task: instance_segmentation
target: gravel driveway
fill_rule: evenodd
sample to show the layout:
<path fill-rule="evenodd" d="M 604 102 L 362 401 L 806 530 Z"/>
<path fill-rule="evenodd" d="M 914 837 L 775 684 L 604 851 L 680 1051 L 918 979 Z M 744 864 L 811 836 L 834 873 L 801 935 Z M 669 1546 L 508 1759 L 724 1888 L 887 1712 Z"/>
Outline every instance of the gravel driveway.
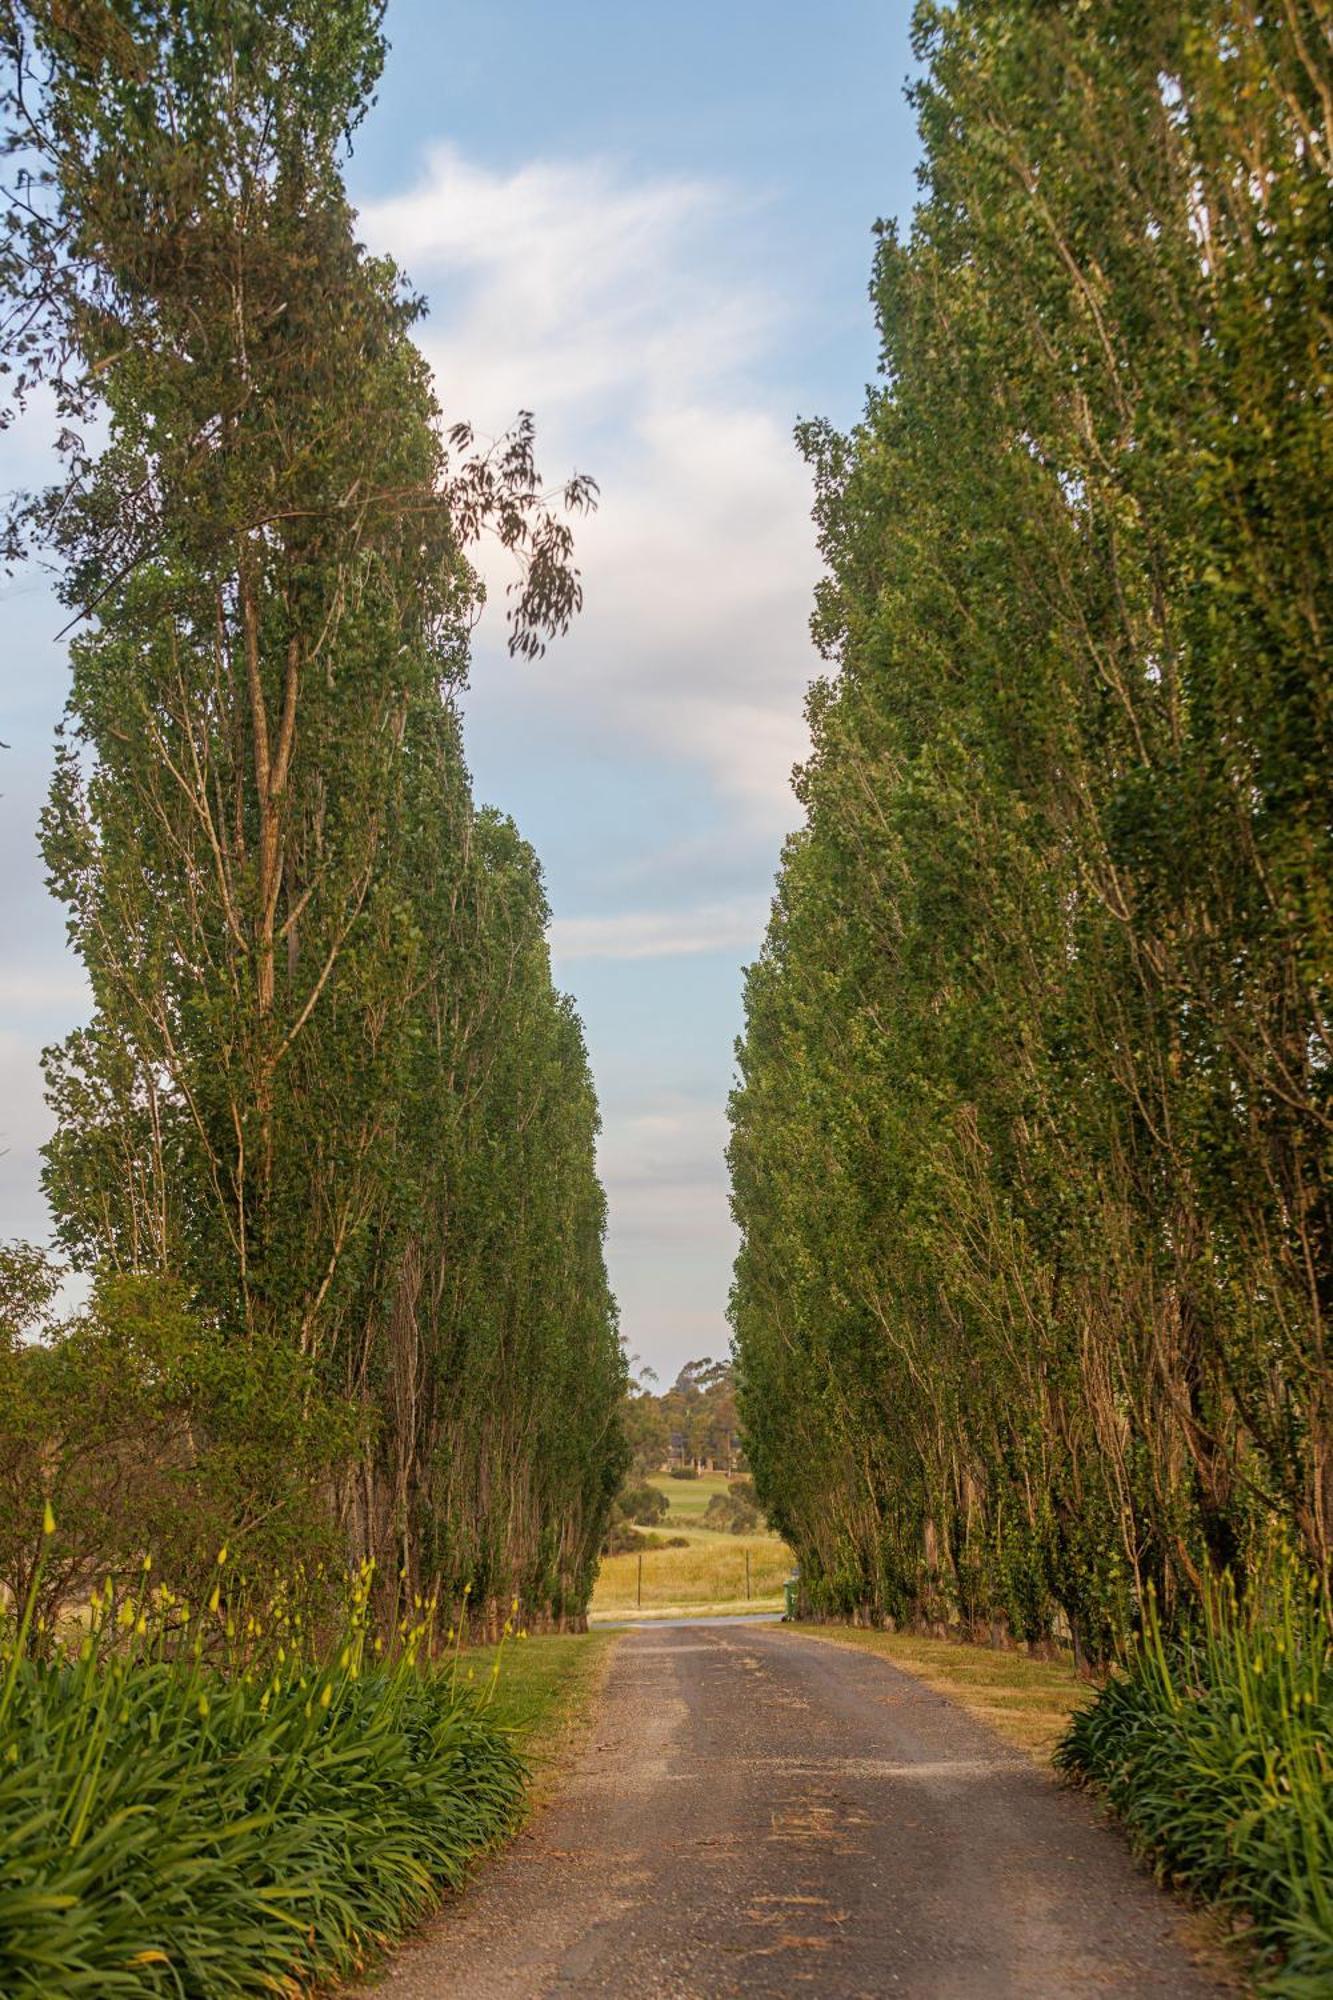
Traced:
<path fill-rule="evenodd" d="M 1067 2000 L 1067 1996 L 1162 1996 L 1162 2000 L 1198 2000 L 1224 1991 L 1194 1966 L 1179 1940 L 1179 1915 L 1080 1798 L 1063 1793 L 1032 1764 L 942 1697 L 884 1661 L 770 1625 L 642 1628 L 620 1639 L 590 1733 L 554 1802 L 443 1916 L 394 1958 L 376 1992 L 386 2000 L 532 2000 L 545 1995 L 615 1995 L 621 2000 L 724 2000 L 724 1996 L 914 1996 L 914 2000 Z"/>

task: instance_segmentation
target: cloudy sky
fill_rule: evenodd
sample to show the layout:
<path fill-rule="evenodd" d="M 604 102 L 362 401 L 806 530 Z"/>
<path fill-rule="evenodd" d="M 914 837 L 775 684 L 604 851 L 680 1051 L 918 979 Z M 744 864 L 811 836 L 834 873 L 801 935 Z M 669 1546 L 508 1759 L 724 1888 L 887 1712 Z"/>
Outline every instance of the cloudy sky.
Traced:
<path fill-rule="evenodd" d="M 806 473 L 790 436 L 798 416 L 853 421 L 876 360 L 866 289 L 874 218 L 910 212 L 916 142 L 902 87 L 910 65 L 907 0 L 674 0 L 565 0 L 389 0 L 389 65 L 348 174 L 370 246 L 396 256 L 431 304 L 422 335 L 447 416 L 498 434 L 522 407 L 536 412 L 544 472 L 589 471 L 601 484 L 601 508 L 578 537 L 587 606 L 574 631 L 535 666 L 506 659 L 500 606 L 482 623 L 467 706 L 467 746 L 478 797 L 512 812 L 546 867 L 557 978 L 577 997 L 602 1102 L 612 1270 L 628 1347 L 669 1379 L 688 1357 L 724 1353 L 732 1232 L 722 1151 L 744 963 L 757 952 L 782 837 L 798 820 L 788 780 L 803 747 L 803 690 L 817 668 L 806 630 L 816 565 Z M 46 1134 L 36 1051 L 82 1018 L 84 991 L 33 848 L 65 681 L 58 609 L 35 575 L 0 586 L 0 740 L 0 1060 L 0 1236 L 45 1234 L 36 1152 Z M 28 444 L 1 440 L 0 488 L 23 483 Z"/>

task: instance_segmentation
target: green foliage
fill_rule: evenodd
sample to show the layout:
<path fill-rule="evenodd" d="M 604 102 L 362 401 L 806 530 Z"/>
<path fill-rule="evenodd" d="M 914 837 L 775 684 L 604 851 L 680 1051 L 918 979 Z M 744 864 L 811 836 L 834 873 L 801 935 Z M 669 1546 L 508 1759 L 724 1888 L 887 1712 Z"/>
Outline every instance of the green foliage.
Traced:
<path fill-rule="evenodd" d="M 923 190 L 909 242 L 882 230 L 873 286 L 885 375 L 851 436 L 805 427 L 826 574 L 813 626 L 834 671 L 810 695 L 813 753 L 799 780 L 807 824 L 787 845 L 763 956 L 749 973 L 730 1159 L 741 1246 L 732 1301 L 745 1446 L 770 1521 L 797 1549 L 806 1596 L 825 1611 L 1003 1629 L 1032 1642 L 1068 1630 L 1084 1655 L 1105 1657 L 1136 1628 L 1150 1583 L 1169 1623 L 1229 1567 L 1240 1581 L 1275 1519 L 1320 1571 L 1333 1555 L 1333 1382 L 1325 1342 L 1333 1275 L 1329 1005 L 1333 960 L 1329 816 L 1330 349 L 1322 285 L 1329 235 L 1327 14 L 1314 0 L 1261 12 L 1223 0 L 1165 4 L 961 0 L 917 10 Z"/>
<path fill-rule="evenodd" d="M 651 1545 L 648 1537 L 638 1533 L 638 1528 L 655 1526 L 667 1517 L 668 1503 L 665 1495 L 646 1483 L 627 1483 L 616 1495 L 603 1537 L 602 1554 L 622 1553 Z"/>
<path fill-rule="evenodd" d="M 673 1477 L 693 1477 L 703 1465 L 730 1471 L 740 1458 L 734 1378 L 731 1364 L 704 1358 L 686 1364 L 668 1390 L 655 1394 L 643 1381 L 630 1383 L 624 1423 L 637 1473 L 655 1473 L 668 1465 Z"/>
<path fill-rule="evenodd" d="M 248 1355 L 222 1343 L 187 1309 L 180 1287 L 163 1278 L 103 1275 L 87 1308 L 61 1321 L 45 1316 L 40 1339 L 18 1337 L 39 1323 L 24 1278 L 40 1271 L 47 1305 L 58 1274 L 41 1254 L 16 1244 L 0 1255 L 0 1581 L 19 1605 L 37 1588 L 36 1614 L 43 1629 L 54 1630 L 62 1607 L 108 1575 L 137 1574 L 145 1548 L 156 1550 L 161 1580 L 189 1596 L 205 1591 L 219 1545 L 230 1542 L 257 1587 L 335 1562 L 338 1540 L 317 1495 L 357 1443 L 357 1412 L 321 1399 L 308 1363 L 281 1347 Z M 62 1529 L 53 1548 L 42 1533 L 46 1507 L 53 1507 Z"/>
<path fill-rule="evenodd" d="M 765 1525 L 752 1482 L 748 1480 L 736 1480 L 725 1493 L 715 1493 L 710 1497 L 701 1519 L 701 1526 L 733 1534 L 748 1534 L 761 1529 Z"/>
<path fill-rule="evenodd" d="M 472 1859 L 512 1825 L 522 1803 L 523 1771 L 512 1745 L 452 1668 L 418 1664 L 419 1626 L 391 1664 L 368 1649 L 363 1590 L 343 1640 L 325 1657 L 301 1644 L 299 1625 L 281 1624 L 286 1644 L 263 1661 L 235 1645 L 229 1667 L 218 1656 L 229 1609 L 180 1623 L 168 1598 L 150 1592 L 145 1587 L 118 1608 L 100 1598 L 76 1658 L 35 1656 L 22 1632 L 0 1652 L 0 1989 L 10 1996 L 149 1995 L 215 1996 L 305 1991 L 313 1982 L 356 1971 L 461 1880 Z"/>
<path fill-rule="evenodd" d="M 667 1497 L 654 1487 L 645 1483 L 626 1486 L 618 1497 L 618 1504 L 626 1517 L 641 1526 L 654 1526 L 666 1518 L 669 1508 Z"/>
<path fill-rule="evenodd" d="M 465 551 L 488 532 L 516 558 L 510 645 L 533 656 L 580 602 L 567 516 L 592 503 L 592 483 L 575 477 L 548 507 L 527 416 L 491 451 L 475 452 L 466 425 L 445 429 L 411 329 L 420 309 L 396 270 L 360 247 L 339 164 L 382 59 L 379 0 L 296 0 L 236 11 L 195 0 L 101 0 L 88 8 L 9 7 L 0 16 L 14 200 L 0 274 L 17 396 L 44 380 L 69 418 L 101 417 L 96 452 L 73 420 L 63 430 L 64 477 L 51 492 L 17 502 L 10 537 L 52 550 L 79 637 L 42 847 L 94 994 L 93 1019 L 45 1059 L 56 1128 L 45 1179 L 63 1247 L 77 1266 L 155 1284 L 193 1330 L 185 1453 L 246 1540 L 292 1511 L 260 1478 L 259 1443 L 304 1474 L 310 1536 L 334 1530 L 347 1551 L 496 1619 L 516 1592 L 534 1617 L 579 1618 L 625 1453 L 619 1423 L 624 1373 L 602 1255 L 604 1209 L 594 1163 L 597 1112 L 578 1021 L 551 981 L 540 870 L 511 824 L 473 804 L 454 703 L 482 590 Z M 226 1438 L 241 1452 L 248 1422 L 257 1448 L 215 1481 Z M 51 1368 L 94 1365 L 82 1334 Z"/>
<path fill-rule="evenodd" d="M 1154 1617 L 1127 1665 L 1073 1721 L 1056 1757 L 1065 1771 L 1096 1785 L 1109 1799 L 1141 1850 L 1177 1881 L 1251 1919 L 1253 1940 L 1276 1964 L 1263 1989 L 1296 2000 L 1314 2000 L 1333 1985 L 1333 1607 L 1287 1564 L 1255 1584 L 1243 1612 L 1227 1592 L 1208 1595 L 1201 1623 L 1167 1639 Z"/>

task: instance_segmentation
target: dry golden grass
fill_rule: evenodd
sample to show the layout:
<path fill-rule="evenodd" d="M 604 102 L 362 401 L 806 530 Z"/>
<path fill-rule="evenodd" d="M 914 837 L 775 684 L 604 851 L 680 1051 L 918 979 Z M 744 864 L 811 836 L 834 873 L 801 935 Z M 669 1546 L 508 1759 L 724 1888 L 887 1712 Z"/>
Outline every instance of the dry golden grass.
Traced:
<path fill-rule="evenodd" d="M 1092 1698 L 1094 1690 L 1065 1662 L 1033 1659 L 1025 1654 L 962 1643 L 844 1627 L 801 1625 L 803 1635 L 872 1652 L 916 1675 L 935 1690 L 951 1697 L 970 1714 L 993 1727 L 999 1735 L 1046 1763 L 1074 1712 Z"/>
<path fill-rule="evenodd" d="M 713 1494 L 726 1492 L 731 1482 L 721 1473 L 707 1473 L 682 1481 L 660 1472 L 647 1481 L 668 1499 L 668 1517 L 654 1530 L 646 1531 L 649 1544 L 642 1552 L 642 1584 L 640 1597 L 640 1556 L 637 1551 L 603 1558 L 589 1610 L 594 1619 L 637 1611 L 660 1616 L 782 1610 L 782 1585 L 792 1571 L 794 1558 L 782 1539 L 765 1531 L 739 1536 L 702 1527 L 701 1519 Z M 686 1547 L 666 1548 L 666 1540 L 684 1537 Z M 746 1552 L 749 1556 L 749 1597 L 746 1590 Z"/>
<path fill-rule="evenodd" d="M 745 1555 L 749 1553 L 752 1609 L 782 1608 L 781 1586 L 792 1570 L 792 1553 L 778 1537 L 767 1534 L 736 1536 L 698 1530 L 688 1536 L 686 1548 L 667 1548 L 660 1540 L 642 1553 L 642 1608 L 661 1611 L 733 1608 L 746 1604 Z M 593 1615 L 636 1609 L 639 1601 L 640 1555 L 634 1552 L 603 1558 L 591 1605 Z M 675 1525 L 668 1520 L 664 1532 L 676 1532 Z"/>

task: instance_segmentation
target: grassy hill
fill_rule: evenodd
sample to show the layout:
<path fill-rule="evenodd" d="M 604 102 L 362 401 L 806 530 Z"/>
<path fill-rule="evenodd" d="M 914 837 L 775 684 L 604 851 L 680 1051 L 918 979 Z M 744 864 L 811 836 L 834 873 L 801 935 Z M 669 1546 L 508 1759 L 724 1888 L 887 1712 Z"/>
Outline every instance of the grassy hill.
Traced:
<path fill-rule="evenodd" d="M 765 1531 L 737 1535 L 705 1527 L 702 1520 L 712 1495 L 725 1492 L 729 1483 L 723 1474 L 703 1474 L 689 1481 L 658 1473 L 647 1481 L 668 1499 L 669 1514 L 657 1530 L 647 1531 L 645 1550 L 603 1558 L 590 1606 L 593 1621 L 637 1613 L 660 1616 L 710 1611 L 781 1610 L 782 1584 L 794 1566 L 791 1551 L 780 1537 Z M 681 1538 L 686 1546 L 668 1547 L 668 1541 Z M 749 1559 L 749 1597 L 747 1593 L 746 1555 Z"/>

